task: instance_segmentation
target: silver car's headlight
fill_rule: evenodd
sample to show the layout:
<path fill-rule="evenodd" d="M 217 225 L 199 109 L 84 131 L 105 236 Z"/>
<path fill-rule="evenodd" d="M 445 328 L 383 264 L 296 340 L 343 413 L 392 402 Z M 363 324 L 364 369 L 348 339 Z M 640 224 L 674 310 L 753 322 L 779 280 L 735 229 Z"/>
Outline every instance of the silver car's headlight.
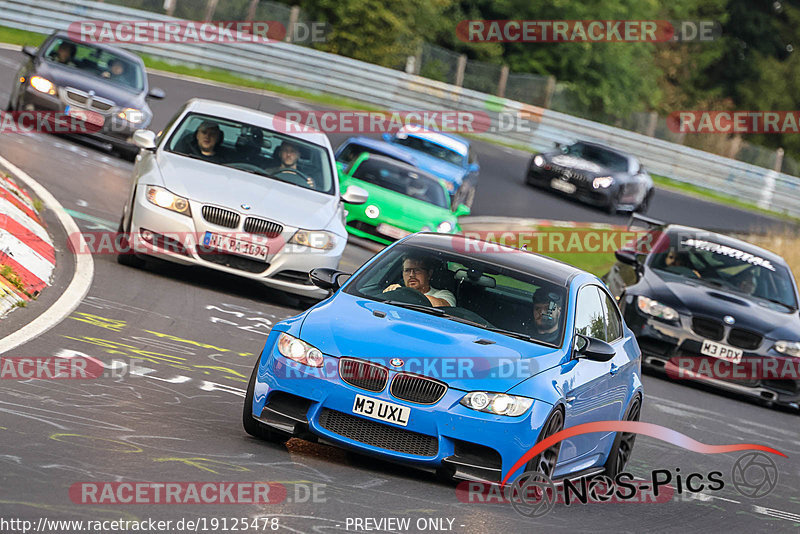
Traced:
<path fill-rule="evenodd" d="M 461 399 L 460 404 L 468 408 L 478 411 L 513 417 L 519 416 L 523 414 L 530 408 L 533 403 L 533 399 L 525 397 L 509 395 L 502 393 L 495 393 L 479 391 L 469 393 Z"/>
<path fill-rule="evenodd" d="M 145 113 L 141 110 L 134 108 L 122 108 L 118 113 L 118 117 L 119 117 L 131 123 L 135 124 L 139 124 L 145 120 Z"/>
<path fill-rule="evenodd" d="M 637 305 L 640 311 L 641 311 L 648 315 L 668 321 L 676 321 L 679 317 L 678 312 L 672 308 L 662 304 L 656 300 L 643 296 L 637 296 Z"/>
<path fill-rule="evenodd" d="M 305 342 L 300 339 L 285 333 L 281 333 L 277 341 L 278 351 L 285 357 L 301 364 L 317 368 L 322 367 L 324 360 L 323 354 L 315 347 Z"/>
<path fill-rule="evenodd" d="M 613 178 L 609 176 L 602 177 L 595 177 L 592 183 L 594 189 L 605 188 L 610 187 L 613 183 Z"/>
<path fill-rule="evenodd" d="M 330 232 L 318 230 L 319 231 L 298 230 L 289 241 L 289 243 L 312 248 L 324 250 L 328 250 L 334 248 L 336 244 L 336 239 L 334 234 Z"/>
<path fill-rule="evenodd" d="M 794 357 L 800 357 L 800 342 L 794 341 L 790 341 L 780 340 L 775 343 L 774 348 L 779 353 Z"/>
<path fill-rule="evenodd" d="M 191 212 L 188 199 L 176 195 L 164 188 L 157 186 L 151 185 L 147 187 L 146 194 L 148 201 L 158 206 L 184 215 L 191 216 Z"/>

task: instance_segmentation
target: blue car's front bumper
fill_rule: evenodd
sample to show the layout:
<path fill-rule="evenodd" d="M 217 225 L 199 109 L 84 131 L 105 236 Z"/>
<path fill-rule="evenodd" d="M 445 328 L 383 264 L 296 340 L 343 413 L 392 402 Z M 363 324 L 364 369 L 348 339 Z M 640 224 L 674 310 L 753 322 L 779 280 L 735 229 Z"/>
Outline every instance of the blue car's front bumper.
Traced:
<path fill-rule="evenodd" d="M 423 468 L 443 470 L 456 478 L 499 482 L 515 462 L 535 444 L 541 428 L 554 406 L 542 401 L 535 401 L 526 414 L 518 417 L 498 416 L 469 409 L 458 403 L 466 392 L 448 388 L 443 397 L 433 405 L 423 405 L 399 399 L 390 394 L 388 384 L 381 392 L 372 392 L 348 384 L 338 376 L 338 359 L 326 355 L 326 371 L 309 368 L 287 359 L 278 353 L 276 343 L 279 332 L 272 331 L 261 356 L 254 393 L 252 414 L 261 423 L 288 434 L 312 440 L 316 438 L 350 449 Z M 358 394 L 411 408 L 411 413 L 406 427 L 354 415 L 353 409 L 355 398 Z M 396 373 L 390 369 L 387 385 Z"/>

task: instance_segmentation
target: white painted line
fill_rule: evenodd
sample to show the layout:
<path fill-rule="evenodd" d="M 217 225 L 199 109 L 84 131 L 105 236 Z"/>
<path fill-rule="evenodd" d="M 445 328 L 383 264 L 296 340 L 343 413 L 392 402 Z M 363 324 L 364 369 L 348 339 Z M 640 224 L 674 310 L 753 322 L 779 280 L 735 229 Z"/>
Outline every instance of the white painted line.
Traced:
<path fill-rule="evenodd" d="M 0 354 L 8 351 L 39 336 L 62 321 L 78 306 L 88 292 L 92 282 L 94 273 L 94 264 L 91 254 L 76 254 L 75 259 L 75 271 L 72 279 L 65 290 L 56 302 L 34 320 L 16 331 L 0 340 Z M 44 187 L 22 170 L 1 156 L 0 163 L 39 197 L 47 208 L 54 213 L 65 230 L 68 236 L 77 235 L 81 241 L 79 245 L 87 246 L 77 225 L 54 196 Z"/>
<path fill-rule="evenodd" d="M 753 510 L 754 512 L 772 517 L 782 519 L 798 522 L 800 522 L 800 515 L 789 512 L 763 507 L 757 505 L 753 505 Z"/>

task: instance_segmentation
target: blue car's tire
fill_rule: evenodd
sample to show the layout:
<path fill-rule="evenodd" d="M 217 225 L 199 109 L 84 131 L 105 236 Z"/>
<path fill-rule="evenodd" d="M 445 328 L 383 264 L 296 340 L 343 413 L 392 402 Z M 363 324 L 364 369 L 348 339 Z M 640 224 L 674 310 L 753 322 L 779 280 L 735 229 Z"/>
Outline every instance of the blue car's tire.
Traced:
<path fill-rule="evenodd" d="M 558 442 L 538 455 L 529 462 L 526 467 L 526 471 L 530 471 L 542 474 L 552 480 L 561 446 L 561 442 Z M 538 443 L 564 429 L 564 413 L 561 408 L 556 408 L 551 414 L 544 425 L 537 442 Z"/>
<path fill-rule="evenodd" d="M 280 444 L 287 442 L 291 437 L 270 429 L 255 419 L 252 415 L 252 404 L 257 373 L 259 365 L 260 357 L 257 360 L 249 381 L 244 402 L 243 411 L 243 425 L 245 432 L 254 437 Z"/>
<path fill-rule="evenodd" d="M 605 464 L 605 475 L 613 479 L 624 470 L 631 457 L 636 437 L 636 433 L 628 433 L 618 432 L 613 443 L 607 460 Z M 637 394 L 632 401 L 626 413 L 624 421 L 639 421 L 641 412 L 642 401 L 641 396 Z"/>

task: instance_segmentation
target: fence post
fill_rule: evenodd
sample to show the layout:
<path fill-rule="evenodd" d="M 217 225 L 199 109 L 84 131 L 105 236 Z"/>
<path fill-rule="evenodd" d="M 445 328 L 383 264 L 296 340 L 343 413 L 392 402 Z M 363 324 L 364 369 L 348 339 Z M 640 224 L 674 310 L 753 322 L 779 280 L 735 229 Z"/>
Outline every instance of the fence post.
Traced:
<path fill-rule="evenodd" d="M 164 0 L 163 7 L 167 16 L 173 16 L 176 6 L 176 1 L 178 0 Z"/>
<path fill-rule="evenodd" d="M 499 82 L 498 83 L 497 96 L 501 97 L 505 97 L 506 88 L 509 75 L 509 68 L 507 65 L 503 65 L 501 70 Z"/>
<path fill-rule="evenodd" d="M 545 93 L 542 105 L 545 108 L 549 108 L 553 94 L 555 90 L 556 82 L 556 78 L 553 76 L 548 76 L 546 85 L 545 89 Z"/>
<path fill-rule="evenodd" d="M 292 37 L 299 18 L 300 10 L 299 6 L 296 5 L 291 7 L 289 22 L 286 32 L 285 42 L 290 43 L 292 42 Z"/>
<path fill-rule="evenodd" d="M 253 21 L 255 18 L 259 0 L 251 0 L 249 6 L 246 20 L 249 22 Z"/>
<path fill-rule="evenodd" d="M 463 54 L 459 56 L 457 66 L 456 79 L 454 85 L 459 87 L 463 86 L 464 75 L 466 67 L 467 61 L 467 56 Z"/>
<path fill-rule="evenodd" d="M 204 18 L 205 21 L 211 21 L 212 19 L 218 3 L 218 0 L 208 0 L 208 1 Z"/>
<path fill-rule="evenodd" d="M 415 59 L 415 70 L 412 74 L 419 75 L 421 71 L 423 56 L 424 43 L 420 42 L 417 47 Z"/>
<path fill-rule="evenodd" d="M 649 115 L 649 120 L 647 128 L 646 135 L 653 137 L 655 136 L 659 116 L 658 116 L 657 112 L 653 111 Z"/>

